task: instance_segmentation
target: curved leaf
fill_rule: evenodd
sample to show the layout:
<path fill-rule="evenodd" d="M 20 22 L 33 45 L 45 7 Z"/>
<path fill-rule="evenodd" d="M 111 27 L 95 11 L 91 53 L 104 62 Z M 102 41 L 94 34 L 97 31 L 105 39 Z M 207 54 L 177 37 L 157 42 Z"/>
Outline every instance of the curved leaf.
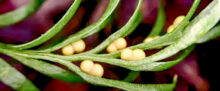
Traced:
<path fill-rule="evenodd" d="M 177 27 L 178 28 L 175 28 L 173 32 L 166 34 L 157 39 L 156 39 L 153 41 L 152 41 L 145 43 L 141 43 L 130 47 L 128 48 L 134 49 L 139 48 L 137 49 L 142 49 L 146 50 L 147 49 L 151 49 L 159 47 L 166 46 L 172 44 L 183 35 L 182 33 L 185 27 L 185 26 L 189 24 L 189 21 L 194 13 L 200 2 L 200 0 L 195 0 L 192 6 L 187 14 L 185 18 Z M 119 57 L 120 55 L 120 51 L 115 52 L 110 54 L 101 54 L 102 57 Z M 158 21 L 159 23 L 159 18 Z"/>
<path fill-rule="evenodd" d="M 72 71 L 76 73 L 81 76 L 84 80 L 90 83 L 97 85 L 112 87 L 114 87 L 125 90 L 132 91 L 143 91 L 147 90 L 152 91 L 150 90 L 159 91 L 164 91 L 164 90 L 168 91 L 172 91 L 175 87 L 177 79 L 177 77 L 174 77 L 173 83 L 169 84 L 139 84 L 129 83 L 121 81 L 114 80 L 108 79 L 97 77 L 92 76 L 85 73 L 80 70 L 80 68 L 70 62 L 63 60 L 51 59 L 50 61 L 54 62 L 59 63 L 67 67 Z"/>
<path fill-rule="evenodd" d="M 200 38 L 204 36 L 208 31 L 210 29 L 219 21 L 220 17 L 220 10 L 219 12 L 220 6 L 220 2 L 219 0 L 215 0 L 206 8 L 194 19 L 193 20 L 185 30 L 183 36 L 179 39 L 173 44 L 172 44 L 166 48 L 155 54 L 151 56 L 146 58 L 141 61 L 135 62 L 137 63 L 132 62 L 130 62 L 134 64 L 132 65 L 142 65 L 146 63 L 156 61 L 161 60 L 168 57 L 173 55 L 180 51 L 180 50 L 184 49 L 194 43 Z"/>
<path fill-rule="evenodd" d="M 160 7 L 159 8 L 156 22 L 154 26 L 153 27 L 153 28 L 148 36 L 156 36 L 160 34 L 162 30 L 165 23 L 165 17 L 166 19 L 165 14 L 164 7 L 162 3 L 160 3 Z"/>
<path fill-rule="evenodd" d="M 131 82 L 135 80 L 140 74 L 142 72 L 138 71 L 130 71 L 126 77 L 123 81 L 127 82 Z"/>
<path fill-rule="evenodd" d="M 186 58 L 191 52 L 194 48 L 196 46 L 192 45 L 194 46 L 191 46 L 183 51 L 183 53 L 176 59 L 172 61 L 164 62 L 153 62 L 146 64 L 142 66 L 137 66 L 131 67 L 132 70 L 136 70 L 140 71 L 138 70 L 145 71 L 163 71 L 168 69 L 174 66 Z"/>
<path fill-rule="evenodd" d="M 34 40 L 30 42 L 24 44 L 16 45 L 9 45 L 7 46 L 15 49 L 26 49 L 34 47 L 39 45 L 45 42 L 54 36 L 59 32 L 61 31 L 64 26 L 65 26 L 75 13 L 79 6 L 81 2 L 81 0 L 75 0 L 74 2 L 69 9 L 61 19 L 51 28 L 45 33 L 41 35 L 41 36 Z"/>
<path fill-rule="evenodd" d="M 162 90 L 172 91 L 175 87 L 177 79 L 175 77 L 172 84 L 139 84 L 129 83 L 121 81 L 114 80 L 108 79 L 97 77 L 92 76 L 85 73 L 80 70 L 80 68 L 68 61 L 52 57 L 46 55 L 42 57 L 44 57 L 50 61 L 54 62 L 59 63 L 65 66 L 80 76 L 86 81 L 93 84 L 98 85 L 104 86 L 113 87 L 119 88 L 125 90 L 136 90 L 138 91 L 147 90 L 164 91 Z M 31 57 L 34 56 L 34 55 L 27 54 L 23 53 L 19 54 L 18 52 L 12 51 L 5 49 L 0 49 L 1 52 L 4 53 L 14 55 L 15 53 L 15 55 Z M 40 56 L 38 55 L 36 55 L 36 56 Z"/>
<path fill-rule="evenodd" d="M 205 34 L 209 31 L 208 30 L 212 28 L 218 21 L 220 17 L 220 10 L 219 12 L 220 7 L 220 3 L 218 0 L 214 0 L 211 4 L 196 17 L 189 26 L 185 29 L 184 34 L 178 41 L 157 53 L 142 60 L 133 62 L 129 62 L 121 60 L 116 59 L 112 59 L 111 63 L 108 61 L 104 60 L 104 58 L 88 57 L 88 59 L 95 60 L 101 60 L 104 62 L 111 64 L 119 65 L 123 67 L 136 66 L 140 66 L 156 61 L 161 60 L 168 57 L 173 55 L 183 49 L 184 49 L 189 46 L 195 42 Z M 73 58 L 74 61 L 74 57 L 78 60 L 82 58 L 76 54 L 75 56 L 70 56 L 64 58 Z M 77 58 L 76 56 L 77 56 L 79 57 Z M 86 56 L 85 54 L 84 56 Z"/>
<path fill-rule="evenodd" d="M 61 56 L 52 54 L 44 53 L 46 54 L 34 53 L 28 53 L 28 54 L 24 52 L 12 51 L 4 50 L 4 53 L 8 53 L 6 54 L 11 55 L 13 54 L 25 57 L 41 59 L 48 60 L 57 59 L 55 60 L 63 59 L 61 60 L 74 61 L 87 60 L 87 59 L 96 61 L 110 64 L 123 67 L 134 71 L 161 71 L 166 70 L 172 67 L 181 61 L 193 50 L 194 46 L 191 46 L 183 51 L 181 55 L 175 60 L 166 62 L 150 62 L 140 66 L 126 65 L 121 65 L 122 62 L 124 64 L 129 63 L 128 61 L 112 58 L 97 57 L 99 56 L 96 54 L 91 54 L 80 56 L 79 55 L 73 56 Z M 1 48 L 0 51 L 2 50 Z"/>
<path fill-rule="evenodd" d="M 78 32 L 70 36 L 66 39 L 60 43 L 50 48 L 44 50 L 40 50 L 37 52 L 49 52 L 57 50 L 73 42 L 77 41 L 90 35 L 100 31 L 102 29 L 109 23 L 110 16 L 111 16 L 113 12 L 116 8 L 119 3 L 120 0 L 110 0 L 109 4 L 107 8 L 101 18 L 96 22 L 90 25 L 82 30 L 81 30 Z"/>
<path fill-rule="evenodd" d="M 40 90 L 36 87 L 34 87 L 36 86 L 22 74 L 18 71 L 12 67 L 2 59 L 0 57 L 0 80 L 7 85 L 16 90 L 21 91 L 38 91 Z"/>
<path fill-rule="evenodd" d="M 43 74 L 56 79 L 65 81 L 70 82 L 84 82 L 84 80 L 78 76 L 72 73 L 57 66 L 50 64 L 46 62 L 34 59 L 27 58 L 14 55 L 10 54 L 8 54 L 12 57 L 16 59 L 23 64 L 37 71 L 38 71 Z"/>
<path fill-rule="evenodd" d="M 196 43 L 203 43 L 216 38 L 220 36 L 220 24 L 217 25 L 217 26 L 213 28 L 203 37 L 196 41 Z"/>
<path fill-rule="evenodd" d="M 5 14 L 0 15 L 0 22 L 1 20 L 0 24 L 0 28 L 3 27 L 11 25 L 21 21 L 29 16 L 38 10 L 44 1 L 45 0 L 32 0 L 31 2 L 26 5 L 23 6 L 13 11 L 9 12 Z"/>
<path fill-rule="evenodd" d="M 97 53 L 101 51 L 106 48 L 109 44 L 118 38 L 127 36 L 128 35 L 134 31 L 135 29 L 140 23 L 142 19 L 142 17 L 140 11 L 143 0 L 138 0 L 138 4 L 136 9 L 135 10 L 133 14 L 130 18 L 128 22 L 119 30 L 112 34 L 104 41 L 100 44 L 91 50 L 85 53 Z"/>

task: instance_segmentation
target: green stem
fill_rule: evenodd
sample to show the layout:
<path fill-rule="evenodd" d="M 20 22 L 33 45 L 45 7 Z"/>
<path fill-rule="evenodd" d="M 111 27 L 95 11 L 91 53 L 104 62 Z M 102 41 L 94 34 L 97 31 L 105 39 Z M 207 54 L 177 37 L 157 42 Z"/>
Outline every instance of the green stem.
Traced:
<path fill-rule="evenodd" d="M 194 47 L 195 46 L 193 46 L 186 49 L 185 49 L 179 57 L 175 60 L 167 62 L 149 62 L 144 64 L 140 66 L 141 65 L 127 65 L 132 62 L 130 62 L 123 60 L 113 58 L 109 58 L 101 57 L 96 54 L 79 55 L 71 56 L 64 56 L 53 54 L 47 53 L 41 54 L 43 53 L 37 53 L 23 52 L 3 49 L 0 48 L 0 52 L 11 55 L 13 54 L 14 55 L 23 56 L 23 57 L 39 59 L 48 60 L 56 59 L 57 60 L 64 60 L 73 62 L 74 61 L 91 60 L 92 60 L 105 63 L 122 67 L 135 71 L 162 71 L 168 69 L 178 63 L 182 60 L 191 52 Z"/>
<path fill-rule="evenodd" d="M 125 90 L 149 90 L 164 91 L 162 90 L 172 91 L 174 88 L 176 84 L 177 79 L 178 78 L 174 77 L 173 83 L 169 84 L 142 84 L 126 83 L 128 82 L 114 80 L 102 78 L 92 76 L 87 74 L 83 72 L 75 65 L 68 61 L 52 57 L 46 56 L 47 55 L 43 56 L 47 59 L 48 57 L 48 61 L 59 63 L 65 66 L 77 74 L 81 77 L 86 81 L 93 84 L 98 85 L 106 86 L 110 87 L 114 87 L 119 88 Z M 19 54 L 20 53 L 16 51 L 18 50 L 12 50 L 4 49 L 0 48 L 0 51 L 3 53 L 13 55 L 24 56 L 28 57 L 32 57 L 32 55 L 23 53 Z M 35 55 L 38 56 L 40 55 Z"/>

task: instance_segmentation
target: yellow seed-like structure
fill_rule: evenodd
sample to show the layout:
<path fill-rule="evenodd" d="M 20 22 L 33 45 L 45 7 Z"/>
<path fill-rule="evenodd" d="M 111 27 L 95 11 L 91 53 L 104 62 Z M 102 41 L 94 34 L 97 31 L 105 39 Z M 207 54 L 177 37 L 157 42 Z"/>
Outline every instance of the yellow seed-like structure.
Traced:
<path fill-rule="evenodd" d="M 144 51 L 140 49 L 136 49 L 132 50 L 128 48 L 121 51 L 121 59 L 129 61 L 133 61 L 140 60 L 146 57 L 145 52 Z"/>
<path fill-rule="evenodd" d="M 180 15 L 182 16 L 179 16 L 174 20 L 173 25 L 176 27 L 182 22 L 185 17 L 186 16 Z"/>
<path fill-rule="evenodd" d="M 69 56 L 74 54 L 74 50 L 72 46 L 73 45 L 68 45 L 64 47 L 63 46 L 62 51 L 63 55 Z"/>
<path fill-rule="evenodd" d="M 80 66 L 81 70 L 87 73 L 90 73 L 94 65 L 93 61 L 89 60 L 85 60 L 81 62 Z"/>
<path fill-rule="evenodd" d="M 117 47 L 116 49 L 115 45 L 111 44 L 107 47 L 106 51 L 109 53 L 112 53 L 117 51 Z"/>
<path fill-rule="evenodd" d="M 104 73 L 104 71 L 103 67 L 99 64 L 94 64 L 93 67 L 90 72 L 91 75 L 99 77 L 102 77 Z"/>
<path fill-rule="evenodd" d="M 108 53 L 112 53 L 122 49 L 126 48 L 127 44 L 126 40 L 123 38 L 119 38 L 117 39 L 109 45 L 106 49 L 106 50 Z"/>
<path fill-rule="evenodd" d="M 140 60 L 146 57 L 145 52 L 143 50 L 139 49 L 135 49 L 134 51 L 133 49 L 133 54 L 132 59 L 133 61 Z"/>
<path fill-rule="evenodd" d="M 167 29 L 167 33 L 169 33 L 173 31 L 184 19 L 186 17 L 182 15 L 180 16 L 179 16 L 174 20 L 173 24 L 168 27 Z"/>
<path fill-rule="evenodd" d="M 104 67 L 103 69 L 102 65 L 95 63 L 94 65 L 94 62 L 90 60 L 85 60 L 81 62 L 80 67 L 81 70 L 88 74 L 99 77 L 102 77 L 104 73 Z"/>
<path fill-rule="evenodd" d="M 144 43 L 146 43 L 156 39 L 160 37 L 161 36 L 156 36 L 152 37 L 147 37 L 144 41 Z"/>
<path fill-rule="evenodd" d="M 121 52 L 121 56 L 120 54 L 121 58 L 121 59 L 125 60 L 129 60 L 127 61 L 131 60 L 132 54 L 133 56 L 133 51 L 131 49 L 127 48 L 125 50 L 124 48 Z"/>
<path fill-rule="evenodd" d="M 78 40 L 80 41 L 77 41 L 73 43 L 72 42 L 72 46 L 74 50 L 74 51 L 78 53 L 84 51 L 86 46 L 84 41 L 82 40 Z"/>
<path fill-rule="evenodd" d="M 145 37 L 144 43 L 150 42 L 150 41 L 154 40 L 153 37 L 147 37 L 146 39 Z"/>
<path fill-rule="evenodd" d="M 120 38 L 118 39 L 113 42 L 115 46 L 118 50 L 125 48 L 126 48 L 127 44 L 126 40 L 124 38 Z"/>
<path fill-rule="evenodd" d="M 175 28 L 175 26 L 174 25 L 170 25 L 167 29 L 167 33 L 168 33 L 172 32 Z"/>

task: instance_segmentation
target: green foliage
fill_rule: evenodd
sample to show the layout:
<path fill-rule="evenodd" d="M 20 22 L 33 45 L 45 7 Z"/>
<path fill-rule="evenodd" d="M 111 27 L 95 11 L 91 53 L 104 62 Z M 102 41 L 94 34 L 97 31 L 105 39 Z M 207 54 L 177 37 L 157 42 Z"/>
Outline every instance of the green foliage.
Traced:
<path fill-rule="evenodd" d="M 140 73 L 140 71 L 163 71 L 168 69 L 176 65 L 191 53 L 194 48 L 196 43 L 202 43 L 214 38 L 220 35 L 219 29 L 219 25 L 214 27 L 220 18 L 220 0 L 215 0 L 211 3 L 197 16 L 191 21 L 191 18 L 199 4 L 200 0 L 195 0 L 185 19 L 175 28 L 173 32 L 163 35 L 159 38 L 146 43 L 142 43 L 135 45 L 129 47 L 133 49 L 137 48 L 141 49 L 148 50 L 159 47 L 166 47 L 158 52 L 141 60 L 135 62 L 118 59 L 120 55 L 120 50 L 114 53 L 106 54 L 100 54 L 111 42 L 120 37 L 125 37 L 134 31 L 136 27 L 141 23 L 142 17 L 140 12 L 141 6 L 143 0 L 139 0 L 136 8 L 133 14 L 127 23 L 120 29 L 114 33 L 105 40 L 102 43 L 91 50 L 86 52 L 70 56 L 64 56 L 52 53 L 52 52 L 57 50 L 71 43 L 87 37 L 102 30 L 110 21 L 110 17 L 119 4 L 120 0 L 111 0 L 106 10 L 100 19 L 96 22 L 90 25 L 78 32 L 70 36 L 65 40 L 60 43 L 49 48 L 38 50 L 23 50 L 25 49 L 29 49 L 34 47 L 40 45 L 50 39 L 58 33 L 68 22 L 74 14 L 79 6 L 82 0 L 75 0 L 73 4 L 62 18 L 50 29 L 40 37 L 30 42 L 23 44 L 18 45 L 6 44 L 0 43 L 0 52 L 9 56 L 17 60 L 23 64 L 43 74 L 53 78 L 69 82 L 83 82 L 85 81 L 95 85 L 99 85 L 104 86 L 113 87 L 125 90 L 140 91 L 138 90 L 168 91 L 172 91 L 175 87 L 177 81 L 177 77 L 175 76 L 172 83 L 164 84 L 139 84 L 131 83 Z M 122 67 L 131 70 L 129 74 L 125 79 L 120 81 L 97 77 L 92 76 L 87 74 L 80 70 L 80 68 L 71 62 L 78 61 L 87 60 L 87 59 L 95 61 L 109 64 Z M 35 86 L 20 73 L 13 68 L 4 61 L 0 59 L 0 80 L 5 83 L 12 88 L 16 90 L 38 90 Z M 163 8 L 162 3 L 159 9 L 157 20 L 152 31 L 148 36 L 155 36 L 160 35 L 165 21 L 165 14 Z M 175 60 L 164 62 L 160 61 L 176 54 L 181 53 Z M 58 63 L 68 68 L 70 71 L 66 70 L 48 62 Z M 12 21 L 12 19 L 10 24 L 6 22 L 2 22 L 2 27 L 8 25 L 18 22 L 18 21 Z M 21 20 L 24 18 L 19 18 L 19 22 Z M 36 1 L 34 4 L 39 5 Z M 24 12 L 17 12 L 22 14 Z M 0 15 L 0 21 L 2 16 Z M 17 77 L 18 79 L 13 79 Z"/>
<path fill-rule="evenodd" d="M 156 36 L 160 34 L 163 29 L 163 26 L 165 22 L 165 16 L 166 18 L 164 8 L 162 3 L 161 2 L 158 12 L 158 14 L 156 22 L 153 28 L 148 36 Z"/>
<path fill-rule="evenodd" d="M 82 79 L 76 75 L 72 73 L 57 66 L 50 64 L 46 62 L 34 59 L 27 58 L 19 56 L 13 55 L 10 56 L 16 59 L 23 64 L 26 65 L 31 68 L 37 71 L 42 73 L 43 74 L 53 78 L 65 81 L 72 82 L 83 82 L 83 79 Z"/>
<path fill-rule="evenodd" d="M 34 84 L 18 71 L 12 67 L 2 59 L 0 59 L 0 80 L 10 87 L 19 91 L 39 91 L 34 85 Z"/>
<path fill-rule="evenodd" d="M 45 33 L 41 35 L 41 36 L 34 40 L 30 42 L 24 44 L 16 45 L 10 45 L 8 46 L 14 48 L 19 49 L 26 49 L 34 47 L 39 45 L 45 42 L 50 39 L 54 36 L 59 32 L 62 30 L 62 29 L 68 22 L 75 13 L 79 6 L 81 2 L 81 0 L 78 0 L 74 1 L 74 2 L 66 13 L 59 21 L 60 22 L 56 22 L 58 23 L 56 24 Z"/>
<path fill-rule="evenodd" d="M 0 28 L 6 26 L 11 25 L 20 21 L 21 21 L 29 16 L 38 10 L 44 1 L 45 0 L 32 0 L 30 3 L 15 10 L 7 13 L 5 14 L 0 15 L 0 22 L 1 20 L 0 24 Z"/>

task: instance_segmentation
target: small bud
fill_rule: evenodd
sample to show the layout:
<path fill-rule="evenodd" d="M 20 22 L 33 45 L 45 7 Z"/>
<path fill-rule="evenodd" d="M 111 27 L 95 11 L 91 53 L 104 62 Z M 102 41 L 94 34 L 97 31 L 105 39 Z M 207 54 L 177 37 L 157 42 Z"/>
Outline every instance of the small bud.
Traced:
<path fill-rule="evenodd" d="M 64 47 L 63 46 L 62 51 L 63 55 L 70 56 L 68 55 L 73 55 L 74 54 L 74 50 L 72 46 L 73 45 L 68 45 Z"/>

